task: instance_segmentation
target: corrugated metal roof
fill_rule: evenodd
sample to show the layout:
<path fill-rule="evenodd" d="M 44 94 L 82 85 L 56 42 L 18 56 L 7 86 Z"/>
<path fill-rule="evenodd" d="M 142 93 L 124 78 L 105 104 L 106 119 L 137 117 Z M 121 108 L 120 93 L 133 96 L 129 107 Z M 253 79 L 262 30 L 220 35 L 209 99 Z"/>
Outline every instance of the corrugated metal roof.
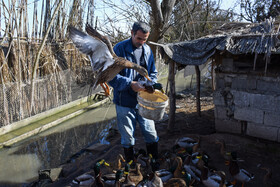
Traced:
<path fill-rule="evenodd" d="M 216 51 L 228 51 L 228 52 L 236 55 L 241 54 L 264 54 L 268 56 L 274 53 L 280 54 L 280 42 L 278 38 L 279 32 L 279 26 L 273 22 L 275 21 L 271 19 L 259 24 L 243 23 L 229 23 L 216 30 L 213 35 L 208 36 L 194 40 L 175 43 L 163 44 L 158 44 L 150 41 L 150 44 L 161 46 L 166 54 L 174 61 L 183 65 L 200 65 L 207 62 L 208 59 L 215 54 Z"/>

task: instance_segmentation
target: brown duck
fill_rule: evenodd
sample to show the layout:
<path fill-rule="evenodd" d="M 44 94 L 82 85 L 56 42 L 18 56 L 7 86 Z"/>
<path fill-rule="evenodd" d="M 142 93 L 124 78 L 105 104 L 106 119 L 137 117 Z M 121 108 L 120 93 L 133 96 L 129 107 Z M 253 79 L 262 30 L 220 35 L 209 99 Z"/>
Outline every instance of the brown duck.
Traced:
<path fill-rule="evenodd" d="M 231 152 L 227 150 L 226 149 L 226 145 L 224 140 L 216 140 L 215 144 L 216 142 L 216 144 L 220 144 L 220 153 L 223 157 L 225 160 L 225 164 L 228 165 L 229 165 L 229 162 L 231 158 Z"/>
<path fill-rule="evenodd" d="M 185 179 L 179 178 L 173 178 L 169 179 L 165 184 L 164 182 L 164 187 L 187 187 L 187 185 L 185 181 L 183 180 Z"/>
<path fill-rule="evenodd" d="M 266 171 L 266 173 L 263 178 L 263 183 L 264 187 L 272 187 L 277 185 L 273 183 L 272 176 L 272 172 L 270 168 L 266 168 L 262 167 L 264 168 L 260 168 Z"/>
<path fill-rule="evenodd" d="M 123 169 L 123 166 L 125 162 L 125 160 L 122 154 L 118 154 L 116 160 L 113 160 L 113 161 L 109 163 L 111 169 L 110 173 L 116 173 L 117 170 L 119 170 Z"/>
<path fill-rule="evenodd" d="M 146 69 L 121 57 L 117 57 L 114 53 L 111 46 L 110 42 L 104 38 L 102 38 L 103 36 L 99 34 L 99 36 L 94 37 L 87 34 L 69 25 L 69 35 L 76 47 L 83 53 L 89 56 L 91 63 L 92 69 L 95 75 L 93 85 L 94 90 L 98 84 L 104 89 L 106 97 L 110 95 L 110 91 L 109 87 L 106 82 L 108 82 L 114 78 L 120 71 L 126 68 L 130 68 L 135 70 L 144 77 L 151 81 L 152 80 L 148 77 L 148 73 Z"/>
<path fill-rule="evenodd" d="M 176 171 L 175 169 L 173 176 L 174 174 L 174 178 L 184 178 L 183 167 L 183 162 L 180 156 L 179 158 L 177 155 L 176 160 L 177 164 Z"/>

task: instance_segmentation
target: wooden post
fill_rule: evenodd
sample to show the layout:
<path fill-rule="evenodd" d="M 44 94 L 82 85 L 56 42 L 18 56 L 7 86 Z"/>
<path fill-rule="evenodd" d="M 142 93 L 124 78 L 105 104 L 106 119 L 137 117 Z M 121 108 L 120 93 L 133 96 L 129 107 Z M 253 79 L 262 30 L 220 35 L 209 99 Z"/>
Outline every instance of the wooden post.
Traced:
<path fill-rule="evenodd" d="M 173 60 L 169 59 L 169 76 L 168 76 L 170 88 L 169 97 L 169 108 L 170 106 L 169 114 L 168 129 L 167 129 L 169 133 L 173 128 L 174 130 L 175 119 L 176 103 L 176 99 L 175 82 L 175 62 Z"/>
<path fill-rule="evenodd" d="M 197 113 L 200 117 L 201 116 L 201 112 L 200 99 L 200 73 L 199 66 L 196 65 L 195 68 L 196 72 L 197 84 L 196 101 L 197 109 Z"/>

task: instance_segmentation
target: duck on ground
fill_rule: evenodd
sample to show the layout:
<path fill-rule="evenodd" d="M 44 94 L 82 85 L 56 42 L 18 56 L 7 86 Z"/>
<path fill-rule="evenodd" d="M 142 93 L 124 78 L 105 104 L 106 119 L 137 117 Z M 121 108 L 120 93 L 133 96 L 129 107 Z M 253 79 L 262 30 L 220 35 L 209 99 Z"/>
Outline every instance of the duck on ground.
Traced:
<path fill-rule="evenodd" d="M 169 179 L 173 178 L 173 173 L 172 172 L 165 169 L 161 169 L 157 171 L 155 171 L 156 173 L 161 179 L 163 183 L 167 182 Z"/>
<path fill-rule="evenodd" d="M 136 184 L 137 184 L 141 181 L 143 180 L 143 176 L 141 172 L 141 164 L 137 163 L 136 164 L 136 168 L 135 166 L 136 170 L 134 171 L 129 171 L 130 180 Z"/>
<path fill-rule="evenodd" d="M 114 173 L 115 177 L 112 179 L 108 180 L 104 180 L 104 185 L 106 187 L 121 187 L 122 185 L 121 181 L 125 180 L 124 179 L 123 174 L 124 173 L 123 170 L 117 170 L 115 174 Z M 104 177 L 102 178 L 104 179 Z"/>
<path fill-rule="evenodd" d="M 136 186 L 135 182 L 133 182 L 130 176 L 130 165 L 131 164 L 127 163 L 125 165 L 124 176 L 125 174 L 125 179 L 123 183 L 122 184 L 123 187 L 132 187 Z"/>
<path fill-rule="evenodd" d="M 112 161 L 114 162 L 109 163 L 110 167 L 111 168 L 113 173 L 115 173 L 117 170 L 124 169 L 124 165 L 126 161 L 123 156 L 122 154 L 118 154 L 116 160 Z"/>
<path fill-rule="evenodd" d="M 197 166 L 193 164 L 192 160 L 192 156 L 190 154 L 185 160 L 183 166 L 187 173 L 189 173 L 192 177 L 194 179 L 198 182 L 200 182 L 201 172 L 199 169 L 200 168 L 195 167 Z"/>
<path fill-rule="evenodd" d="M 177 164 L 176 171 L 175 169 L 173 176 L 174 174 L 174 178 L 184 178 L 184 174 L 185 172 L 183 171 L 184 167 L 183 166 L 183 162 L 181 158 L 182 157 L 176 157 L 176 160 Z"/>
<path fill-rule="evenodd" d="M 173 178 L 169 179 L 166 183 L 163 184 L 164 187 L 187 187 L 187 185 L 184 179 L 180 178 Z"/>
<path fill-rule="evenodd" d="M 175 170 L 177 166 L 176 162 L 176 158 L 178 155 L 169 150 L 164 150 L 162 151 L 161 151 L 159 155 L 161 156 L 159 156 L 160 160 L 159 158 L 160 165 L 160 169 L 165 169 L 173 173 Z"/>
<path fill-rule="evenodd" d="M 244 187 L 245 183 L 249 182 L 250 181 L 254 178 L 254 175 L 244 169 L 240 169 L 237 160 L 237 152 L 231 152 L 231 159 L 229 163 L 229 172 L 234 179 L 235 180 L 231 183 L 234 185 L 238 182 L 240 182 L 242 183 L 242 187 Z"/>
<path fill-rule="evenodd" d="M 219 187 L 233 187 L 233 186 L 230 182 L 226 181 L 226 175 L 224 171 L 214 171 L 214 173 L 215 173 L 221 177 L 221 181 Z"/>
<path fill-rule="evenodd" d="M 163 183 L 161 179 L 156 171 L 158 171 L 159 165 L 158 167 L 158 162 L 153 158 L 151 154 L 150 154 L 147 159 L 146 162 L 147 167 L 143 170 L 145 170 L 145 173 L 143 177 L 143 180 L 138 183 L 137 186 L 140 187 L 147 187 L 145 186 L 152 187 L 163 187 Z"/>
<path fill-rule="evenodd" d="M 71 185 L 74 184 L 72 185 L 85 186 L 89 186 L 89 187 L 93 185 L 95 182 L 95 178 L 91 175 L 87 173 L 85 173 L 75 178 L 71 183 Z"/>
<path fill-rule="evenodd" d="M 148 177 L 149 177 L 147 184 L 147 186 L 152 187 L 156 186 L 157 187 L 163 187 L 163 183 L 161 179 L 157 174 L 156 172 L 151 172 L 153 173 L 150 173 Z"/>
<path fill-rule="evenodd" d="M 175 143 L 176 146 L 176 144 L 179 145 L 181 147 L 186 149 L 187 148 L 191 148 L 195 145 L 199 143 L 198 142 L 192 138 L 188 137 L 183 137 L 178 139 L 177 139 Z"/>
<path fill-rule="evenodd" d="M 277 185 L 273 183 L 272 176 L 272 172 L 270 168 L 264 167 L 262 167 L 260 168 L 266 171 L 266 173 L 263 178 L 263 183 L 264 187 L 270 187 L 277 186 Z"/>
<path fill-rule="evenodd" d="M 146 163 L 148 159 L 146 152 L 144 149 L 139 149 L 135 155 L 136 159 L 136 162 L 142 165 L 140 166 L 142 167 L 146 167 Z"/>
<path fill-rule="evenodd" d="M 228 183 L 226 184 L 225 178 L 224 172 L 221 171 L 217 172 L 211 172 L 208 167 L 208 156 L 206 155 L 202 155 L 202 157 L 199 162 L 198 164 L 201 171 L 201 182 L 207 187 L 222 187 L 229 186 L 232 184 Z"/>
<path fill-rule="evenodd" d="M 231 158 L 231 151 L 226 150 L 226 145 L 224 140 L 216 140 L 215 143 L 220 145 L 220 153 L 224 159 L 225 160 L 225 164 L 228 165 Z"/>

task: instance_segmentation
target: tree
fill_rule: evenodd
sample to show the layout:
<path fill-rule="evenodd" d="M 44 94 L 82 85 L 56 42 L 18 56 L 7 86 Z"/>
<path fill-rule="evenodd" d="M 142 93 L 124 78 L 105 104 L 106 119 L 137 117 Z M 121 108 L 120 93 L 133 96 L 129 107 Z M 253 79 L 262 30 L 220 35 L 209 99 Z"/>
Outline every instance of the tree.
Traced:
<path fill-rule="evenodd" d="M 241 13 L 241 17 L 246 20 L 252 22 L 260 22 L 271 17 L 274 18 L 279 19 L 280 11 L 280 1 L 278 0 L 242 0 L 240 4 Z"/>

